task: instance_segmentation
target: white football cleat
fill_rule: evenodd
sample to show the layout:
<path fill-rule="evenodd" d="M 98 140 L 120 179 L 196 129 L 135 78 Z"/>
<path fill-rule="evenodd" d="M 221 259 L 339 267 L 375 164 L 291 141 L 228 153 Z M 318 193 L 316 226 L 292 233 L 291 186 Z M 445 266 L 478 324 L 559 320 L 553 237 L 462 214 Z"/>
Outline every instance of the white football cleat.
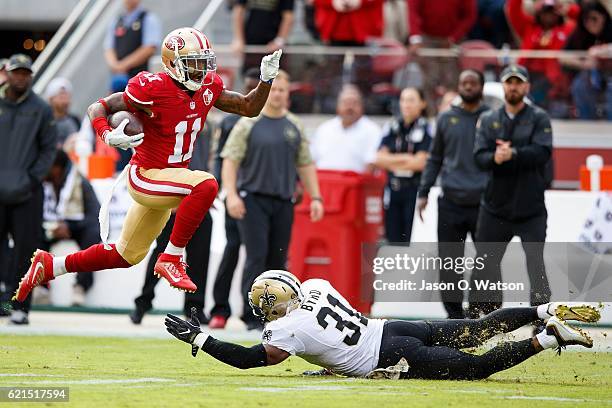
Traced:
<path fill-rule="evenodd" d="M 548 321 L 546 325 L 546 334 L 555 336 L 560 347 L 564 347 L 568 345 L 580 345 L 587 348 L 593 348 L 593 340 L 587 333 L 579 328 L 573 327 L 563 320 L 553 315 Z"/>
<path fill-rule="evenodd" d="M 555 316 L 563 320 L 570 320 L 588 323 L 596 323 L 601 317 L 600 312 L 597 308 L 587 303 L 555 302 L 548 303 L 547 314 L 553 317 Z"/>

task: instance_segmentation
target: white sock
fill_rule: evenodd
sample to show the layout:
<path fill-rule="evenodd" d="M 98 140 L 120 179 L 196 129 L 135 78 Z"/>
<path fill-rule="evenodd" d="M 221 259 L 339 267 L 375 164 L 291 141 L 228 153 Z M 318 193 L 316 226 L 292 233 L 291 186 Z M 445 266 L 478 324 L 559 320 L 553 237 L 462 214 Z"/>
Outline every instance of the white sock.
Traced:
<path fill-rule="evenodd" d="M 169 241 L 165 250 L 164 253 L 172 255 L 181 256 L 182 256 L 184 252 L 184 248 L 180 247 L 180 248 L 175 246 Z"/>
<path fill-rule="evenodd" d="M 553 335 L 548 335 L 545 330 L 535 336 L 538 342 L 542 347 L 544 349 L 549 349 L 558 347 L 558 342 L 555 336 Z"/>
<path fill-rule="evenodd" d="M 66 258 L 65 256 L 59 257 L 55 257 L 54 255 L 53 260 L 53 273 L 54 277 L 58 277 L 69 272 L 66 269 L 65 262 Z"/>
<path fill-rule="evenodd" d="M 548 308 L 550 304 L 551 303 L 547 303 L 547 304 L 538 305 L 537 308 L 537 313 L 539 318 L 542 319 L 547 319 L 551 317 L 551 316 L 548 312 Z"/>

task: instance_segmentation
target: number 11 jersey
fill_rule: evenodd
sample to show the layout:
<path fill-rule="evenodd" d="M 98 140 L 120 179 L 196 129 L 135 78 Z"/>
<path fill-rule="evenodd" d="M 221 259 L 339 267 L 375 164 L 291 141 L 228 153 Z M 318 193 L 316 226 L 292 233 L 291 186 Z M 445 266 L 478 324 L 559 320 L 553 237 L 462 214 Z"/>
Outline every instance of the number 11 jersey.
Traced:
<path fill-rule="evenodd" d="M 321 279 L 311 279 L 304 282 L 301 287 L 304 299 L 300 307 L 281 318 L 266 325 L 262 335 L 262 342 L 298 356 L 309 362 L 329 369 L 336 373 L 351 376 L 364 376 L 377 367 L 384 323 L 383 319 L 367 319 L 353 309 L 347 301 L 333 288 L 329 282 Z"/>
<path fill-rule="evenodd" d="M 223 91 L 224 87 L 221 77 L 215 73 L 208 73 L 206 79 L 211 85 L 203 86 L 192 94 L 181 88 L 165 73 L 159 73 L 155 74 L 143 71 L 130 79 L 124 93 L 124 97 L 131 111 L 136 115 L 143 125 L 144 131 L 143 143 L 136 148 L 136 152 L 130 163 L 146 169 L 159 169 L 175 167 L 186 168 L 192 156 L 194 143 L 198 134 L 203 127 L 208 113 Z M 132 103 L 136 103 L 145 108 L 148 112 L 133 108 Z M 208 77 L 212 75 L 212 82 Z"/>

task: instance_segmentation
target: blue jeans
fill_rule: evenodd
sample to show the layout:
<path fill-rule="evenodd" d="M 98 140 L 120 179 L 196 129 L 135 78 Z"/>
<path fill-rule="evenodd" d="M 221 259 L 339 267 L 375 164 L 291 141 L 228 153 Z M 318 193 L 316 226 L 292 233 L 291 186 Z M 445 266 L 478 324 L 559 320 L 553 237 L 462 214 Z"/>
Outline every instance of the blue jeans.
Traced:
<path fill-rule="evenodd" d="M 597 119 L 597 102 L 600 95 L 603 92 L 605 96 L 605 102 L 606 116 L 608 120 L 612 120 L 612 78 L 606 78 L 605 84 L 600 72 L 595 70 L 585 70 L 576 75 L 571 86 L 571 91 L 578 113 L 579 119 Z"/>

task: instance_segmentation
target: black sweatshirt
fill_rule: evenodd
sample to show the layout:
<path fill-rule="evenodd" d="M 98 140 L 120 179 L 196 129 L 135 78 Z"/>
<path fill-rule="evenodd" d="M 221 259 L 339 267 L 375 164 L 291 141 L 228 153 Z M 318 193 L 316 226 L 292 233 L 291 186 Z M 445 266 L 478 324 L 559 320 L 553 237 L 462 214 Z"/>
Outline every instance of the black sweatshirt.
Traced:
<path fill-rule="evenodd" d="M 478 165 L 489 172 L 490 176 L 481 204 L 484 209 L 496 216 L 511 221 L 517 221 L 540 215 L 545 212 L 544 192 L 546 188 L 546 165 L 552 154 L 552 129 L 548 114 L 539 107 L 526 105 L 512 120 L 507 114 L 504 107 L 482 114 L 477 130 L 474 156 Z M 497 139 L 511 141 L 511 147 L 515 149 L 512 159 L 499 165 L 493 162 Z"/>
<path fill-rule="evenodd" d="M 485 187 L 488 174 L 478 167 L 474 159 L 473 153 L 477 121 L 481 114 L 490 108 L 483 105 L 473 112 L 468 111 L 458 106 L 452 106 L 450 110 L 443 113 L 437 118 L 436 133 L 430 151 L 430 155 L 421 178 L 418 197 L 427 197 L 439 174 L 441 173 L 441 186 L 445 197 L 459 205 L 475 206 L 479 204 L 481 194 Z"/>
<path fill-rule="evenodd" d="M 51 109 L 48 104 L 30 90 L 16 102 L 8 100 L 5 95 L 8 83 L 0 88 L 0 137 L 2 148 L 0 152 L 0 205 L 14 204 L 24 202 L 30 198 L 32 189 L 36 183 L 40 183 L 47 174 L 53 162 L 56 151 L 56 141 L 57 135 L 54 118 Z"/>

